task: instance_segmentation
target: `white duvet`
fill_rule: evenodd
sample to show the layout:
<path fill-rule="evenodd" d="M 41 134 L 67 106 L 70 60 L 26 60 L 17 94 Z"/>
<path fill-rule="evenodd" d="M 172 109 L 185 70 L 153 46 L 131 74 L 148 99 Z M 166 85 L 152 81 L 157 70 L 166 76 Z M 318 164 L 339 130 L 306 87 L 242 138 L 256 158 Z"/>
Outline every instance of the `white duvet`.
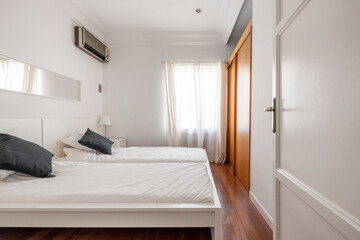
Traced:
<path fill-rule="evenodd" d="M 212 185 L 210 181 L 206 164 L 200 163 L 185 163 L 181 164 L 163 163 L 125 163 L 121 164 L 113 163 L 57 162 L 53 161 L 53 174 L 57 176 L 53 178 L 36 178 L 19 174 L 17 173 L 10 176 L 0 183 L 0 202 L 41 202 L 45 203 L 62 202 L 101 203 L 213 203 L 213 192 Z"/>
<path fill-rule="evenodd" d="M 98 154 L 74 148 L 65 148 L 64 151 L 67 156 L 59 160 L 82 162 L 130 162 L 143 163 L 156 162 L 183 163 L 188 162 L 201 163 L 205 163 L 208 161 L 206 152 L 204 149 L 196 148 L 168 147 L 131 147 L 127 148 L 112 148 L 112 155 Z"/>

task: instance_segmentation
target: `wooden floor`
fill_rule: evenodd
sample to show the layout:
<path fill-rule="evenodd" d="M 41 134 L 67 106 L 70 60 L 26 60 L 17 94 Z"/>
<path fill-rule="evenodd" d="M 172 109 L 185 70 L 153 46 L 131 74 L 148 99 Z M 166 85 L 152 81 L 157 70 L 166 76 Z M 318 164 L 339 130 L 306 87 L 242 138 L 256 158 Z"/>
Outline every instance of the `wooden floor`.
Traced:
<path fill-rule="evenodd" d="M 222 225 L 223 239 L 228 240 L 236 239 L 239 240 L 265 240 L 272 239 L 272 232 L 253 204 L 249 201 L 248 194 L 237 178 L 232 175 L 232 171 L 229 165 L 223 165 L 211 164 L 211 167 L 217 189 L 223 209 Z M 210 228 L 167 228 L 145 229 L 111 229 L 63 228 L 0 228 L 0 240 L 82 240 L 111 240 L 115 239 L 122 240 L 186 240 L 192 239 L 197 240 L 211 240 Z"/>

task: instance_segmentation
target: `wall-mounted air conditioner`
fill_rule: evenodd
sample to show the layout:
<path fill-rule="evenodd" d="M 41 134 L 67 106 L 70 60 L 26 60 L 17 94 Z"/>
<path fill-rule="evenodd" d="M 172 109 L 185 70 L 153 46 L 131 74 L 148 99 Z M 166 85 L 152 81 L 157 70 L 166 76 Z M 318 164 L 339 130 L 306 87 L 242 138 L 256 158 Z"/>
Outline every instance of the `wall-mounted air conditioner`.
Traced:
<path fill-rule="evenodd" d="M 108 62 L 108 53 L 109 51 L 107 46 L 106 46 L 99 40 L 93 35 L 89 32 L 83 27 L 79 26 L 75 26 L 75 45 L 82 50 L 100 61 L 105 63 Z"/>

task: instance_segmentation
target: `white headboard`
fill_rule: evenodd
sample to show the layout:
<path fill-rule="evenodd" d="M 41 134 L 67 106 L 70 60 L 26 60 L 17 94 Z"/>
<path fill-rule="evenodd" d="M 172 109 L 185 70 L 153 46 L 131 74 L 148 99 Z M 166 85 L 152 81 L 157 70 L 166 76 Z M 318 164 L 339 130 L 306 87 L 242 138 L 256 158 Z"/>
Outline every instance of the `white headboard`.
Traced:
<path fill-rule="evenodd" d="M 7 133 L 42 146 L 54 154 L 54 157 L 60 157 L 64 155 L 63 151 L 62 151 L 65 145 L 59 141 L 65 138 L 77 131 L 85 132 L 88 127 L 92 130 L 101 134 L 103 133 L 103 129 L 98 125 L 97 119 L 87 118 L 82 119 L 76 118 L 78 119 L 0 119 L 0 133 Z"/>
<path fill-rule="evenodd" d="M 13 135 L 28 141 L 30 141 L 39 145 L 42 146 L 42 120 L 40 119 L 0 119 L 0 133 L 4 133 Z"/>
<path fill-rule="evenodd" d="M 60 157 L 64 155 L 63 151 L 62 151 L 65 145 L 59 141 L 67 137 L 76 131 L 80 131 L 85 133 L 86 129 L 89 128 L 92 130 L 101 134 L 102 132 L 100 127 L 97 123 L 97 119 L 91 119 L 87 118 L 85 119 L 43 119 L 43 129 L 42 127 L 43 135 L 43 147 L 45 148 L 54 154 L 54 157 Z"/>

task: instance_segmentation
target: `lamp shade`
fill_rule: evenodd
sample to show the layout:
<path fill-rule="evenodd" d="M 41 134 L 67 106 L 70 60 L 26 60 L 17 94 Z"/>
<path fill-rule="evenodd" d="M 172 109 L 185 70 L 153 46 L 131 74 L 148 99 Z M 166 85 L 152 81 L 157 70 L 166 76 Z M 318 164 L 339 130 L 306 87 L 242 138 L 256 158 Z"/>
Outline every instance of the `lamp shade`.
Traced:
<path fill-rule="evenodd" d="M 106 125 L 104 126 L 108 125 L 111 125 L 111 120 L 109 116 L 107 115 L 102 115 L 100 118 L 99 125 Z"/>

